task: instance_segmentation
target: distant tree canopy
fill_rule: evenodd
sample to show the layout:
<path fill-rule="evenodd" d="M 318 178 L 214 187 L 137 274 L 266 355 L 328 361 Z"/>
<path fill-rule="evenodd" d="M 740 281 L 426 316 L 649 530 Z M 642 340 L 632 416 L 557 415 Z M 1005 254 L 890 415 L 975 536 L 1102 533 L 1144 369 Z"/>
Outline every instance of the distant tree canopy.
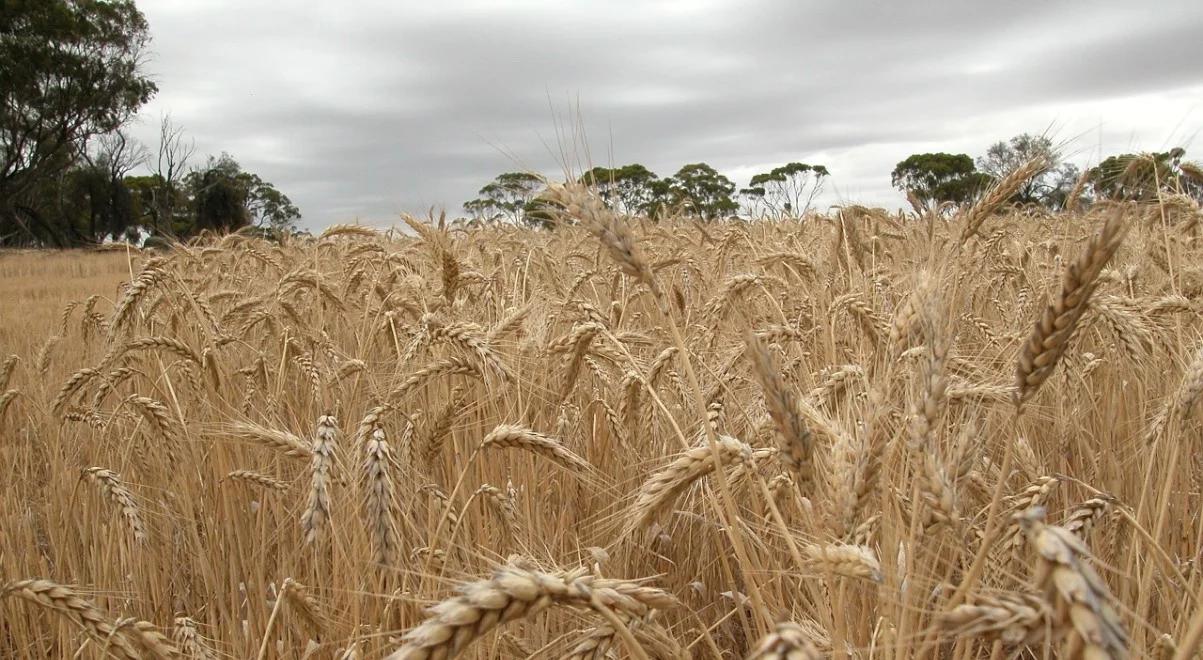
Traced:
<path fill-rule="evenodd" d="M 893 187 L 915 197 L 921 204 L 928 205 L 945 203 L 964 204 L 989 185 L 990 176 L 976 170 L 973 159 L 966 154 L 925 153 L 912 155 L 897 164 L 891 175 Z"/>
<path fill-rule="evenodd" d="M 594 167 L 581 174 L 576 181 L 593 188 L 608 207 L 622 214 L 645 216 L 654 219 L 663 214 L 680 211 L 708 220 L 736 215 L 740 207 L 735 199 L 736 185 L 706 162 L 686 164 L 670 177 L 662 178 L 642 164 L 634 163 L 616 167 Z M 478 198 L 466 202 L 463 207 L 475 220 L 521 222 L 540 227 L 554 226 L 554 214 L 540 198 L 545 185 L 543 178 L 533 174 L 511 172 L 502 174 L 480 189 Z M 754 196 L 758 204 L 773 214 L 781 216 L 804 212 L 810 205 L 830 173 L 825 166 L 793 162 L 754 176 L 749 187 L 739 191 L 742 196 Z"/>
<path fill-rule="evenodd" d="M 204 167 L 190 173 L 185 179 L 185 186 L 192 205 L 194 230 L 232 231 L 245 226 L 253 225 L 278 233 L 294 229 L 295 220 L 301 216 L 287 196 L 277 190 L 271 183 L 265 182 L 257 175 L 246 171 L 228 154 L 223 153 L 219 158 L 210 157 Z"/>
<path fill-rule="evenodd" d="M 540 194 L 525 203 L 522 212 L 523 222 L 529 226 L 544 229 L 550 229 L 563 220 L 555 203 L 548 200 Z"/>
<path fill-rule="evenodd" d="M 1062 162 L 1049 137 L 1024 134 L 994 144 L 976 161 L 969 154 L 931 153 L 913 154 L 897 164 L 891 175 L 892 184 L 923 206 L 968 204 L 990 186 L 1036 156 L 1043 157 L 1051 166 L 1021 186 L 1010 200 L 1012 204 L 1065 208 L 1070 194 L 1078 195 L 1081 201 L 1096 198 L 1155 200 L 1159 191 L 1185 193 L 1203 201 L 1203 167 L 1183 161 L 1184 149 L 1152 154 L 1124 154 L 1108 158 L 1087 173 L 1088 190 L 1077 184 L 1082 177 L 1074 165 Z M 730 216 L 740 211 L 734 183 L 705 162 L 685 164 L 673 176 L 662 178 L 642 164 L 633 163 L 616 167 L 595 167 L 578 176 L 577 181 L 594 188 L 604 203 L 619 213 L 652 217 L 679 211 L 709 220 Z M 754 175 L 738 194 L 745 204 L 742 217 L 800 217 L 810 208 L 830 174 L 827 166 L 794 161 Z M 510 172 L 501 174 L 479 190 L 480 197 L 463 205 L 476 220 L 520 222 L 546 229 L 558 223 L 556 212 L 540 196 L 545 188 L 544 178 L 530 173 Z M 247 186 L 259 192 L 249 197 L 248 209 L 267 208 L 266 217 L 272 217 L 274 187 Z M 207 219 L 210 208 L 222 209 L 222 189 L 216 188 L 213 200 L 202 207 Z M 129 186 L 137 199 L 147 186 L 143 178 L 129 179 Z"/>
<path fill-rule="evenodd" d="M 814 165 L 798 162 L 792 162 L 766 172 L 753 175 L 748 186 L 740 190 L 740 194 L 751 202 L 754 214 L 761 207 L 770 215 L 777 216 L 804 215 L 809 208 L 814 199 L 821 191 L 825 180 L 829 175 L 828 169 L 822 165 Z"/>
<path fill-rule="evenodd" d="M 692 213 L 704 219 L 711 220 L 731 215 L 738 209 L 738 205 L 732 198 L 736 188 L 735 184 L 706 163 L 685 164 L 673 177 L 668 186 L 673 204 L 682 206 Z"/>
<path fill-rule="evenodd" d="M 627 214 L 648 213 L 658 196 L 658 187 L 659 177 L 644 166 L 636 163 L 616 168 L 595 167 L 583 174 L 578 180 L 582 183 L 595 187 L 600 195 L 610 206 Z"/>
<path fill-rule="evenodd" d="M 1184 161 L 1185 149 L 1178 147 L 1166 152 L 1139 154 L 1122 154 L 1109 157 L 1088 171 L 1087 177 L 1092 191 L 1097 198 L 1114 200 L 1154 201 L 1163 193 L 1176 193 L 1187 194 L 1203 202 L 1203 170 L 1196 164 Z"/>
<path fill-rule="evenodd" d="M 1048 169 L 1022 184 L 1010 201 L 1018 205 L 1035 204 L 1052 209 L 1063 208 L 1080 175 L 1078 168 L 1072 164 L 1063 162 L 1051 139 L 1046 136 L 1024 133 L 1005 141 L 1000 141 L 990 146 L 984 156 L 977 159 L 977 168 L 997 182 L 1019 167 L 1036 157 L 1043 157 L 1049 165 Z"/>
<path fill-rule="evenodd" d="M 125 193 L 97 190 L 100 170 L 65 175 L 76 164 L 92 139 L 116 130 L 156 92 L 156 86 L 141 70 L 142 51 L 149 41 L 148 24 L 132 1 L 99 2 L 88 0 L 11 0 L 0 6 L 0 225 L 0 245 L 29 244 L 68 245 L 88 240 L 87 229 L 76 224 L 54 222 L 48 215 L 55 210 L 75 210 L 85 187 L 98 198 L 118 199 Z M 63 192 L 67 200 L 51 194 L 65 177 L 72 180 Z M 113 210 L 87 212 L 88 222 Z"/>
<path fill-rule="evenodd" d="M 508 172 L 499 175 L 491 182 L 487 184 L 478 191 L 479 197 L 464 204 L 464 208 L 475 220 L 492 221 L 504 219 L 519 223 L 523 218 L 523 211 L 528 203 L 544 188 L 543 178 L 533 174 L 522 172 Z"/>

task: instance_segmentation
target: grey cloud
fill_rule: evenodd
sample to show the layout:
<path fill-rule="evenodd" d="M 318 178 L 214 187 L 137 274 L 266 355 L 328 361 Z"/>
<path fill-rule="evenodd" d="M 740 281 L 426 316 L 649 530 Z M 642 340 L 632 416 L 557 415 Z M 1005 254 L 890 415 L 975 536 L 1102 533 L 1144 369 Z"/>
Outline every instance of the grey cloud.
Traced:
<path fill-rule="evenodd" d="M 739 3 L 499 3 L 315 3 L 283 13 L 268 3 L 185 4 L 178 0 L 142 1 L 156 39 L 153 64 L 163 92 L 146 114 L 172 110 L 206 152 L 225 150 L 291 195 L 313 227 L 357 217 L 389 222 L 399 210 L 419 211 L 442 202 L 452 211 L 499 171 L 521 167 L 557 173 L 556 124 L 572 123 L 578 100 L 593 162 L 608 163 L 611 143 L 615 162 L 640 161 L 665 176 L 684 163 L 704 160 L 722 169 L 831 155 L 848 163 L 844 172 L 833 162 L 833 183 L 875 195 L 868 203 L 891 202 L 888 179 L 892 164 L 914 149 L 1006 138 L 1011 133 L 983 136 L 964 132 L 973 121 L 1023 115 L 1063 104 L 1188 88 L 1203 100 L 1202 46 L 1189 36 L 1203 31 L 1203 9 L 1188 1 L 1164 3 L 1157 12 L 1133 11 L 1130 4 L 1058 2 L 797 2 L 773 0 Z M 1055 115 L 1018 130 L 1041 130 Z M 272 143 L 271 154 L 256 153 L 253 144 Z"/>

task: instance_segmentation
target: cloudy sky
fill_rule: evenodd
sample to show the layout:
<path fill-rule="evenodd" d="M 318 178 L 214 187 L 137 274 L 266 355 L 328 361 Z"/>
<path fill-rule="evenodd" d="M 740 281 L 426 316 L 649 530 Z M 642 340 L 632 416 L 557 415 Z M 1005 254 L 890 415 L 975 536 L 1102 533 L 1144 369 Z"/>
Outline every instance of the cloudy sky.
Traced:
<path fill-rule="evenodd" d="M 136 135 L 154 146 L 159 117 L 166 112 L 194 138 L 200 154 L 226 152 L 292 197 L 310 229 L 348 220 L 391 226 L 402 211 L 421 212 L 434 205 L 453 213 L 495 174 L 514 169 L 556 174 L 565 165 L 642 163 L 665 177 L 687 162 L 706 161 L 742 185 L 754 173 L 792 160 L 825 164 L 833 173 L 823 203 L 904 204 L 888 180 L 894 164 L 913 152 L 948 151 L 979 155 L 990 143 L 1023 132 L 1050 132 L 1080 165 L 1116 152 L 1187 146 L 1188 157 L 1203 158 L 1203 1 L 1169 0 L 1153 5 L 1108 1 L 856 1 L 756 0 L 735 2 L 627 0 L 461 1 L 137 0 L 150 23 L 154 43 L 148 66 L 161 91 L 141 113 Z"/>

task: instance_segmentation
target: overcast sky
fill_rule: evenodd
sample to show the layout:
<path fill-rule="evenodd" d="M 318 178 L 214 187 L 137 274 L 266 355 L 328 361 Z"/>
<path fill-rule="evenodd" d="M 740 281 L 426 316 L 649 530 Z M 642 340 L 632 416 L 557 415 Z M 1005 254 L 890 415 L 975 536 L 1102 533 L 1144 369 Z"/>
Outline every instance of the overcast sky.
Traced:
<path fill-rule="evenodd" d="M 758 1 L 394 1 L 138 0 L 154 35 L 148 68 L 161 90 L 143 110 L 134 134 L 153 147 L 159 118 L 166 112 L 195 139 L 199 154 L 229 152 L 247 169 L 274 183 L 300 207 L 308 229 L 351 220 L 391 226 L 401 212 L 444 206 L 452 214 L 496 173 L 518 169 L 554 174 L 563 171 L 563 151 L 576 162 L 606 165 L 639 162 L 665 177 L 687 162 L 706 161 L 744 186 L 752 174 L 792 160 L 824 164 L 833 172 L 822 203 L 904 204 L 888 180 L 894 164 L 913 152 L 946 151 L 980 155 L 990 143 L 1023 132 L 1050 132 L 1081 165 L 1117 152 L 1187 146 L 1189 159 L 1203 157 L 1203 1 L 1168 0 L 1158 3 L 1036 0 L 931 2 L 762 0 Z M 587 147 L 570 134 L 578 120 L 584 129 Z"/>

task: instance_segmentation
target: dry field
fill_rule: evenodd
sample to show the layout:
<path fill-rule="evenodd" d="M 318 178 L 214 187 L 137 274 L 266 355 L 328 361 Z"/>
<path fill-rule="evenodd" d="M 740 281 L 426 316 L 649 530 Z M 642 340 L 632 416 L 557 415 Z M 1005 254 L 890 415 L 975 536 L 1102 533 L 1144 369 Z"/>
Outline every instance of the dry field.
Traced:
<path fill-rule="evenodd" d="M 798 222 L 626 224 L 578 188 L 557 193 L 577 226 L 543 233 L 513 228 L 453 229 L 417 225 L 418 238 L 390 238 L 359 227 L 336 227 L 315 241 L 275 245 L 234 236 L 157 255 L 0 255 L 0 656 L 23 658 L 447 658 L 1040 658 L 1193 657 L 1203 629 L 1199 460 L 1203 267 L 1198 208 L 1188 204 L 1108 205 L 1064 215 L 996 214 L 990 199 L 950 219 L 903 217 L 855 207 Z"/>

